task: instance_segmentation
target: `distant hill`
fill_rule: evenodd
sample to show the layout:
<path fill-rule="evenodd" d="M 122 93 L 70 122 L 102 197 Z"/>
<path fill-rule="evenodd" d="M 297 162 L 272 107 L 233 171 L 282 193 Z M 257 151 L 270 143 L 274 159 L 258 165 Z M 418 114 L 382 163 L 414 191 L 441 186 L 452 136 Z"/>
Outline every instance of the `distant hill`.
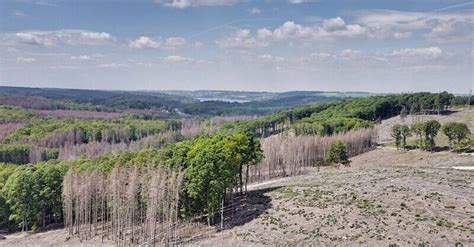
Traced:
<path fill-rule="evenodd" d="M 335 97 L 339 98 L 348 97 L 363 97 L 377 95 L 381 95 L 365 92 L 349 92 L 327 91 L 329 92 L 321 91 L 299 91 L 277 92 L 261 92 L 239 91 L 206 90 L 189 91 L 177 90 L 170 90 L 166 91 L 155 91 L 168 94 L 189 97 L 203 101 L 214 100 L 218 101 L 239 102 L 262 101 L 267 100 L 288 98 L 292 98 L 294 99 L 300 97 L 307 100 L 312 97 Z"/>
<path fill-rule="evenodd" d="M 132 109 L 160 109 L 169 113 L 170 117 L 177 115 L 211 116 L 230 115 L 265 115 L 270 114 L 278 110 L 297 106 L 334 101 L 348 97 L 366 97 L 374 94 L 363 92 L 334 92 L 312 91 L 294 91 L 278 93 L 272 92 L 256 92 L 213 90 L 186 91 L 180 90 L 156 91 L 121 91 L 49 88 L 35 88 L 0 86 L 0 94 L 9 95 L 0 99 L 0 104 L 15 105 L 27 108 L 52 110 L 61 109 L 105 111 L 124 111 Z"/>

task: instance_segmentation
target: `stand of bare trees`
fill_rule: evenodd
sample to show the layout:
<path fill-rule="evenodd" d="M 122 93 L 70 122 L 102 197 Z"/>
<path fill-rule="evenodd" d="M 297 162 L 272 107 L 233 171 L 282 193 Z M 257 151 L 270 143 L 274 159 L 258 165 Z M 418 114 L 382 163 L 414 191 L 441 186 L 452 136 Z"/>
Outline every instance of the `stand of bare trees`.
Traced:
<path fill-rule="evenodd" d="M 142 149 L 149 148 L 160 148 L 167 143 L 170 143 L 178 141 L 181 139 L 179 131 L 170 131 L 172 130 L 145 137 L 139 140 L 128 143 L 121 142 L 121 143 L 93 142 L 84 144 L 72 145 L 67 145 L 63 147 L 59 148 L 59 155 L 58 159 L 63 160 L 68 160 L 77 158 L 81 156 L 84 156 L 88 158 L 93 158 L 109 154 L 117 154 L 123 151 L 138 151 Z"/>
<path fill-rule="evenodd" d="M 219 116 L 213 117 L 209 120 L 210 126 L 222 124 L 228 122 L 233 122 L 237 121 L 246 120 L 256 119 L 258 117 L 256 116 L 237 115 L 235 116 Z"/>
<path fill-rule="evenodd" d="M 345 143 L 349 157 L 352 157 L 372 149 L 376 143 L 376 130 L 372 128 L 367 128 L 329 136 L 310 135 L 304 136 L 292 136 L 276 135 L 261 139 L 261 144 L 264 155 L 264 159 L 258 165 L 249 166 L 249 171 L 248 182 L 264 181 L 276 177 L 297 175 L 302 173 L 306 167 L 325 164 L 325 156 L 331 144 L 336 141 L 340 140 Z"/>
<path fill-rule="evenodd" d="M 4 138 L 9 134 L 16 130 L 17 129 L 22 127 L 23 125 L 24 127 L 24 123 L 18 122 L 13 122 L 15 121 L 9 122 L 5 121 L 5 123 L 0 122 L 0 143 L 3 142 Z"/>
<path fill-rule="evenodd" d="M 36 115 L 44 117 L 67 118 L 71 119 L 75 118 L 82 119 L 90 119 L 109 120 L 118 118 L 122 116 L 124 114 L 117 112 L 100 112 L 96 111 L 76 110 L 39 110 L 35 111 Z"/>
<path fill-rule="evenodd" d="M 89 171 L 70 169 L 63 180 L 64 224 L 70 235 L 76 235 L 82 239 L 90 239 L 96 237 L 112 240 L 118 245 L 122 246 L 129 245 L 144 245 L 148 246 L 161 245 L 169 245 L 177 241 L 180 237 L 180 223 L 178 219 L 178 202 L 184 173 L 157 168 L 147 168 L 135 166 L 129 167 L 116 166 L 111 172 L 104 173 L 97 170 Z"/>

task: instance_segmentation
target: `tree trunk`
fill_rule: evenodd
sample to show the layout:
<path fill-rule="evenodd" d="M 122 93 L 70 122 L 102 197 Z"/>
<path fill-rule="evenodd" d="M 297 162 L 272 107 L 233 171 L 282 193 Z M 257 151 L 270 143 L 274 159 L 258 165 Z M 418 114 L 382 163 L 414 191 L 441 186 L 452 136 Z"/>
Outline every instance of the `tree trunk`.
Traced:
<path fill-rule="evenodd" d="M 220 227 L 222 233 L 224 226 L 224 202 L 225 192 L 224 195 L 221 200 L 221 220 Z"/>
<path fill-rule="evenodd" d="M 239 183 L 240 190 L 240 194 L 244 193 L 243 192 L 243 174 L 242 176 L 243 168 L 243 164 L 240 164 L 239 169 L 240 170 L 239 174 L 239 178 L 240 184 Z"/>
<path fill-rule="evenodd" d="M 245 188 L 245 193 L 247 193 L 247 188 L 249 177 L 249 166 L 247 163 L 246 169 L 246 173 Z"/>

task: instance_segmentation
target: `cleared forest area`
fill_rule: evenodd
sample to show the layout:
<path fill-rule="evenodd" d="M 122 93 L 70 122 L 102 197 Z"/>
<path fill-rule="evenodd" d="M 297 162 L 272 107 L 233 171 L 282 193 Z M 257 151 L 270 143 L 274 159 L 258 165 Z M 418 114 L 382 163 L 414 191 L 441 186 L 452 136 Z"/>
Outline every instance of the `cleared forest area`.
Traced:
<path fill-rule="evenodd" d="M 474 192 L 473 187 L 474 171 L 454 170 L 451 166 L 472 166 L 474 158 L 469 155 L 462 155 L 444 152 L 432 154 L 418 151 L 400 151 L 385 149 L 377 149 L 353 158 L 350 168 L 325 167 L 302 176 L 277 180 L 275 182 L 251 187 L 254 200 L 249 206 L 256 209 L 251 216 L 246 215 L 244 210 L 241 215 L 248 223 L 236 226 L 191 245 L 200 246 L 220 246 L 222 242 L 234 246 L 273 246 L 277 245 L 326 246 L 352 246 L 356 245 L 375 246 L 380 244 L 398 246 L 417 246 L 424 244 L 431 246 L 453 246 L 456 242 L 468 246 L 473 244 L 474 225 L 471 218 L 474 213 Z"/>

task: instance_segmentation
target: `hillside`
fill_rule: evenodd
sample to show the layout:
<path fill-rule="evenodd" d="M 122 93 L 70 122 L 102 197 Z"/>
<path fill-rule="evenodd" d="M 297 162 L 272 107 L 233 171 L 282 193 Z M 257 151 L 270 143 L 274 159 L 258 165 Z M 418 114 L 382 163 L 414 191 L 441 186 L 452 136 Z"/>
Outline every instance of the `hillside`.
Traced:
<path fill-rule="evenodd" d="M 474 171 L 452 169 L 453 166 L 460 167 L 472 166 L 473 156 L 443 152 L 433 154 L 417 151 L 399 151 L 383 149 L 378 149 L 353 158 L 350 168 L 325 167 L 318 170 L 311 167 L 304 176 L 280 179 L 248 187 L 250 191 L 245 205 L 236 209 L 233 226 L 229 214 L 226 218 L 226 231 L 213 233 L 210 231 L 202 235 L 200 239 L 189 243 L 190 246 L 220 246 L 224 243 L 234 246 L 252 246 L 285 245 L 291 244 L 329 246 L 353 246 L 354 243 L 371 246 L 383 243 L 401 246 L 424 244 L 444 246 L 460 242 L 467 246 L 474 243 L 473 235 L 474 229 L 472 222 L 466 215 L 473 215 L 473 189 Z M 68 239 L 66 230 L 57 230 L 49 232 L 31 235 L 15 234 L 7 237 L 6 241 L 1 242 L 1 246 L 18 246 L 33 245 L 48 246 L 73 245 L 92 246 L 101 243 L 100 239 L 79 242 L 77 238 Z"/>
<path fill-rule="evenodd" d="M 249 204 L 251 215 L 242 211 L 240 216 L 247 217 L 248 223 L 230 228 L 222 233 L 218 233 L 191 245 L 207 245 L 218 246 L 223 242 L 236 246 L 300 245 L 333 246 L 354 246 L 354 244 L 369 246 L 395 244 L 394 246 L 418 245 L 423 243 L 438 246 L 452 246 L 459 241 L 466 246 L 473 244 L 474 225 L 466 215 L 473 215 L 474 192 L 472 188 L 474 179 L 474 172 L 470 171 L 452 169 L 451 166 L 472 166 L 473 156 L 445 153 L 430 154 L 417 151 L 404 152 L 382 149 L 378 149 L 353 158 L 351 168 L 340 168 L 328 167 L 310 171 L 307 175 L 266 183 L 262 186 L 252 187 L 254 202 Z"/>
<path fill-rule="evenodd" d="M 390 130 L 393 125 L 397 124 L 401 124 L 410 125 L 416 122 L 423 121 L 431 120 L 435 120 L 443 124 L 450 122 L 462 122 L 467 124 L 472 133 L 474 133 L 474 109 L 454 109 L 446 114 L 440 115 L 416 115 L 412 116 L 408 115 L 405 119 L 401 119 L 400 116 L 396 116 L 383 121 L 378 127 L 379 139 L 380 142 L 389 144 L 390 146 L 393 139 L 390 135 Z M 448 142 L 445 136 L 440 133 L 435 141 L 439 144 L 437 145 L 447 146 Z M 415 139 L 413 137 L 407 141 Z"/>
<path fill-rule="evenodd" d="M 33 88 L 0 86 L 0 105 L 13 105 L 31 109 L 52 110 L 62 109 L 71 110 L 86 110 L 106 112 L 122 112 L 132 110 L 154 109 L 162 111 L 161 117 L 204 116 L 252 115 L 267 115 L 279 110 L 296 106 L 335 101 L 344 98 L 358 96 L 369 96 L 369 93 L 363 93 L 315 92 L 292 92 L 280 93 L 258 92 L 247 92 L 203 90 L 199 91 L 124 91 L 102 90 L 66 89 L 58 88 Z"/>
<path fill-rule="evenodd" d="M 399 118 L 394 116 L 407 109 L 418 119 L 434 118 L 465 123 L 472 127 L 472 110 L 446 111 L 454 96 L 444 92 L 440 94 L 423 93 L 366 97 L 290 109 L 260 118 L 237 117 L 173 120 L 117 113 L 94 114 L 90 111 L 46 110 L 41 111 L 7 106 L 0 107 L 4 128 L 1 158 L 13 164 L 0 165 L 1 205 L 4 211 L 2 223 L 5 229 L 31 231 L 39 234 L 12 233 L 0 244 L 25 246 L 39 243 L 46 246 L 91 244 L 144 244 L 151 239 L 161 242 L 195 245 L 220 245 L 224 241 L 237 245 L 285 245 L 290 243 L 324 245 L 335 242 L 339 245 L 390 243 L 402 245 L 425 243 L 432 240 L 442 244 L 458 241 L 470 243 L 471 239 L 462 235 L 472 233 L 472 223 L 459 215 L 470 210 L 472 171 L 456 170 L 452 167 L 472 169 L 473 155 L 444 151 L 432 153 L 418 150 L 398 151 L 391 147 L 376 148 L 377 139 L 382 139 L 382 144 L 391 146 L 391 138 L 377 138 L 376 129 L 382 137 Z M 344 160 L 334 161 L 327 159 L 336 148 L 352 159 L 352 166 L 335 168 L 334 164 L 346 164 Z M 420 115 L 436 111 L 446 115 Z M 63 225 L 66 230 L 46 231 Z M 248 184 L 249 193 L 242 193 Z M 444 138 L 440 132 L 437 138 Z"/>

